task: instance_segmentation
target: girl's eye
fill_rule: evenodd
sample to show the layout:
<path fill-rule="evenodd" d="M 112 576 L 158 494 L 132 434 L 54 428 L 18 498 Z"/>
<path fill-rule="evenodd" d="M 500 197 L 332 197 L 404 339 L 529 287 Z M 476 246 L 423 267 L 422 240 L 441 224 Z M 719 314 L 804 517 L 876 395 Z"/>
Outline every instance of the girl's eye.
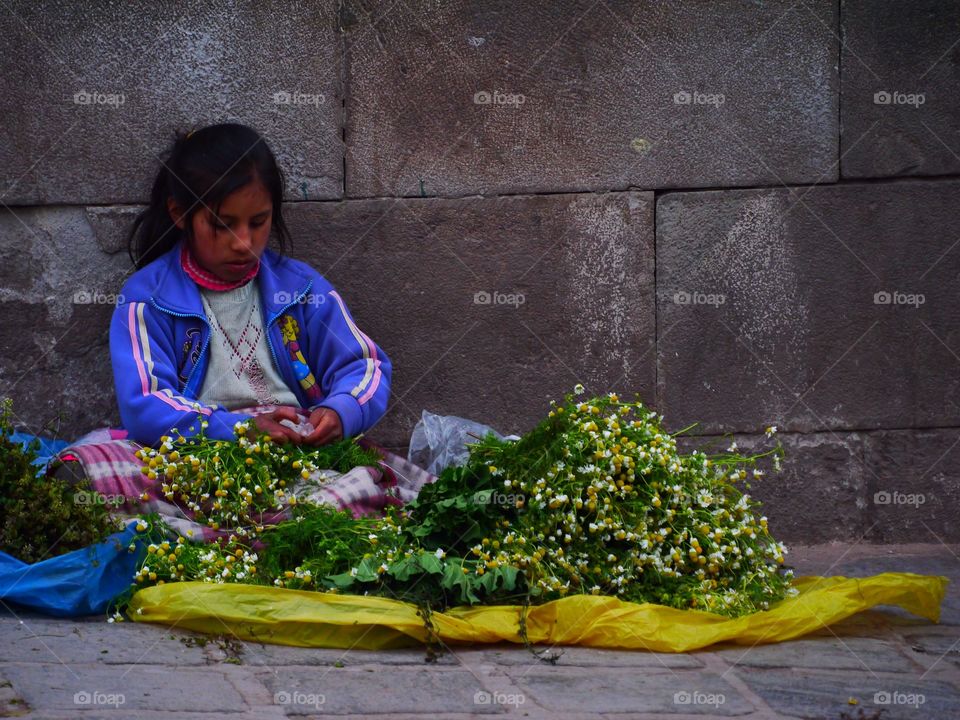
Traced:
<path fill-rule="evenodd" d="M 260 221 L 262 222 L 252 223 L 251 222 L 251 226 L 255 228 L 258 228 L 264 225 L 266 221 Z"/>

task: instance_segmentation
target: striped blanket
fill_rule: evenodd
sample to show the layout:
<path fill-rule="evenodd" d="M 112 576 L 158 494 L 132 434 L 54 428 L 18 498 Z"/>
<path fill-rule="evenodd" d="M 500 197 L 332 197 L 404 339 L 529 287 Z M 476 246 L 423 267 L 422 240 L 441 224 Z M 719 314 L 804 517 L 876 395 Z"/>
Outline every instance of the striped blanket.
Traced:
<path fill-rule="evenodd" d="M 134 455 L 141 445 L 128 439 L 125 429 L 102 428 L 90 432 L 60 451 L 51 462 L 50 469 L 63 462 L 78 462 L 94 490 L 111 506 L 115 514 L 122 518 L 157 512 L 173 531 L 189 539 L 209 541 L 228 536 L 232 529 L 224 528 L 216 531 L 194 520 L 190 510 L 166 499 L 161 492 L 158 481 L 149 479 L 141 471 L 142 462 Z M 381 514 L 388 505 L 402 505 L 416 497 L 423 485 L 436 480 L 434 476 L 400 456 L 386 450 L 367 438 L 362 438 L 357 442 L 365 447 L 377 450 L 383 457 L 377 466 L 357 467 L 345 473 L 329 470 L 318 471 L 308 479 L 300 481 L 291 489 L 300 502 L 322 503 L 352 512 L 356 516 Z M 288 505 L 282 510 L 262 515 L 262 524 L 273 524 L 290 517 L 290 509 Z M 258 406 L 237 411 L 253 414 L 271 411 L 275 406 Z"/>

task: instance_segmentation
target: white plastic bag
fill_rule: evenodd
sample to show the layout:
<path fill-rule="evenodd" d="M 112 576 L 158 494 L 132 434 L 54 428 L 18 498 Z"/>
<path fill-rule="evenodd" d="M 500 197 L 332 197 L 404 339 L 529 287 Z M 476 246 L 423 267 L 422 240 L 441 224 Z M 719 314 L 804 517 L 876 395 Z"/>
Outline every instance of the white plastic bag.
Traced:
<path fill-rule="evenodd" d="M 515 440 L 520 438 L 515 435 L 505 437 L 489 426 L 457 416 L 440 416 L 423 409 L 421 418 L 412 431 L 407 460 L 437 476 L 446 467 L 464 464 L 469 456 L 467 445 L 491 432 L 499 439 Z"/>

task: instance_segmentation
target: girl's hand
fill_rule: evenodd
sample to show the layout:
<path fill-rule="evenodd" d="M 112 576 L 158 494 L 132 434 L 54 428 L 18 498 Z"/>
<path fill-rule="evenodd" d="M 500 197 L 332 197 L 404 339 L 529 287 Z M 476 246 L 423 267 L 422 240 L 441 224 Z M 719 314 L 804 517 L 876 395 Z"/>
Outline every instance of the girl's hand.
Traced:
<path fill-rule="evenodd" d="M 291 442 L 299 445 L 304 438 L 295 430 L 279 423 L 283 420 L 289 420 L 296 424 L 300 424 L 300 419 L 295 408 L 288 406 L 283 406 L 275 410 L 252 417 L 252 422 L 261 432 L 269 434 L 272 440 L 279 443 Z"/>
<path fill-rule="evenodd" d="M 321 407 L 314 410 L 310 416 L 310 422 L 315 429 L 311 434 L 302 438 L 304 444 L 311 445 L 323 445 L 340 440 L 343 436 L 343 428 L 341 420 L 337 412 L 329 408 Z"/>

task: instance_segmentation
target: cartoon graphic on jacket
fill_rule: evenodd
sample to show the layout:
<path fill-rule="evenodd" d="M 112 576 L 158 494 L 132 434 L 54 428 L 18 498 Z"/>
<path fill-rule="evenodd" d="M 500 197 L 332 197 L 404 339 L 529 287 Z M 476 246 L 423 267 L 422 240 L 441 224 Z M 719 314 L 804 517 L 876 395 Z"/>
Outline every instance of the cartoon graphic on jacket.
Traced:
<path fill-rule="evenodd" d="M 196 283 L 183 270 L 179 261 L 181 247 L 179 242 L 171 250 L 130 277 L 121 290 L 124 301 L 114 311 L 110 331 L 110 350 L 121 420 L 131 439 L 153 446 L 174 427 L 189 438 L 199 429 L 194 405 L 204 381 L 211 333 Z M 258 276 L 268 345 L 278 372 L 304 408 L 329 407 L 341 417 L 344 438 L 368 431 L 385 414 L 390 388 L 392 364 L 385 352 L 356 326 L 344 302 L 331 284 L 309 265 L 266 249 L 261 258 Z M 221 407 L 200 404 L 200 411 L 209 424 L 206 436 L 224 440 L 234 439 L 234 424 L 251 416 Z"/>

